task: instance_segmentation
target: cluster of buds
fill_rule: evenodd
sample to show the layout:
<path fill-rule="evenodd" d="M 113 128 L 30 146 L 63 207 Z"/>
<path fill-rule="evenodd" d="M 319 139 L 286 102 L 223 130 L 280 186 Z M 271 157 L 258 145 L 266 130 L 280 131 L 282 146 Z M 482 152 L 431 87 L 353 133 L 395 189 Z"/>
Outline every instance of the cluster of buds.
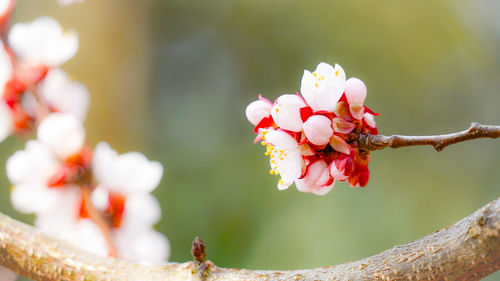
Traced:
<path fill-rule="evenodd" d="M 151 192 L 158 186 L 164 170 L 160 163 L 149 160 L 140 152 L 131 152 L 119 155 L 106 142 L 99 143 L 94 150 L 87 142 L 84 124 L 90 101 L 90 94 L 82 83 L 72 81 L 60 66 L 74 56 L 78 50 L 78 34 L 72 30 L 64 31 L 54 18 L 42 17 L 29 23 L 15 23 L 9 31 L 7 23 L 15 4 L 14 0 L 0 1 L 0 37 L 9 39 L 0 43 L 0 125 L 0 142 L 10 135 L 27 135 L 36 131 L 36 139 L 27 141 L 24 150 L 17 151 L 7 161 L 7 175 L 12 184 L 11 201 L 15 209 L 24 213 L 36 214 L 35 225 L 40 229 L 99 255 L 117 257 L 139 263 L 154 264 L 166 264 L 170 252 L 169 243 L 166 237 L 152 228 L 161 219 L 161 210 L 158 202 Z M 0 267 L 0 280 L 14 280 L 15 275 Z M 62 5 L 81 0 L 59 0 Z"/>
<path fill-rule="evenodd" d="M 317 195 L 327 194 L 333 187 L 335 181 L 347 181 L 353 187 L 366 185 L 369 178 L 368 164 L 369 160 L 369 152 L 358 149 L 357 143 L 351 136 L 362 133 L 371 134 L 377 134 L 376 124 L 373 117 L 378 115 L 362 104 L 365 100 L 367 91 L 365 84 L 357 78 L 346 79 L 344 71 L 340 65 L 332 66 L 326 63 L 320 63 L 314 72 L 305 70 L 301 83 L 300 94 L 285 94 L 272 102 L 259 95 L 259 99 L 249 104 L 246 109 L 246 117 L 255 127 L 254 131 L 257 135 L 255 142 L 261 142 L 266 148 L 265 154 L 270 157 L 271 169 L 269 174 L 281 176 L 277 186 L 281 190 L 286 189 L 295 182 L 297 189 L 302 192 L 310 192 Z"/>

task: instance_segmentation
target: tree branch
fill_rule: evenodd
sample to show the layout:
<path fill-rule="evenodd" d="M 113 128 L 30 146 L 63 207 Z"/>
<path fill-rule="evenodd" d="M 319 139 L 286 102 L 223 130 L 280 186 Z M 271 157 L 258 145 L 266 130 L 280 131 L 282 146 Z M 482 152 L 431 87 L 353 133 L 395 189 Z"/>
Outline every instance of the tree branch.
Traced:
<path fill-rule="evenodd" d="M 421 136 L 410 136 L 394 135 L 390 136 L 378 135 L 361 134 L 351 137 L 351 139 L 357 139 L 359 148 L 362 150 L 369 150 L 369 151 L 382 149 L 387 147 L 396 148 L 408 146 L 427 145 L 431 145 L 438 151 L 440 151 L 449 145 L 469 140 L 481 138 L 496 138 L 500 137 L 500 126 L 484 125 L 474 122 L 472 122 L 470 127 L 463 131 L 443 135 Z"/>
<path fill-rule="evenodd" d="M 323 280 L 478 280 L 500 269 L 500 197 L 464 219 L 450 226 L 409 244 L 395 247 L 372 257 L 340 265 L 305 270 L 283 271 L 267 271 L 220 268 L 208 261 L 204 262 L 206 273 L 201 275 L 197 273 L 201 261 L 177 264 L 171 263 L 164 266 L 143 266 L 112 258 L 99 257 L 80 250 L 69 244 L 53 238 L 32 227 L 16 221 L 0 213 L 0 264 L 9 268 L 17 273 L 36 280 L 45 281 L 61 280 L 65 281 L 82 280 L 146 280 L 150 281 L 163 280 Z"/>

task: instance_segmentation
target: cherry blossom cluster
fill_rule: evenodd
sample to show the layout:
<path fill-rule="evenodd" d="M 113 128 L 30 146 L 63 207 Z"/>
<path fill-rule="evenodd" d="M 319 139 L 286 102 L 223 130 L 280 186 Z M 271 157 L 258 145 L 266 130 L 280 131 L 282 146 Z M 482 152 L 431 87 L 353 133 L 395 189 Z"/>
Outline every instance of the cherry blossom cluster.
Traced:
<path fill-rule="evenodd" d="M 8 20 L 15 5 L 14 0 L 0 1 L 0 32 L 6 41 L 0 40 L 0 97 L 0 142 L 11 134 L 29 137 L 33 132 L 37 138 L 27 141 L 24 149 L 16 152 L 8 158 L 6 167 L 8 179 L 12 182 L 11 201 L 15 209 L 24 213 L 36 214 L 35 225 L 46 232 L 66 240 L 84 249 L 100 255 L 117 257 L 139 263 L 154 264 L 166 264 L 170 252 L 169 243 L 166 237 L 152 228 L 159 221 L 161 214 L 159 203 L 151 193 L 158 185 L 163 173 L 163 166 L 158 162 L 149 160 L 140 152 L 129 152 L 120 155 L 104 142 L 98 143 L 94 150 L 86 140 L 84 124 L 90 101 L 89 91 L 82 83 L 71 80 L 60 66 L 73 57 L 78 52 L 79 38 L 74 30 L 64 30 L 54 18 L 42 17 L 28 23 L 16 23 L 8 30 Z M 0 280 L 14 280 L 15 276 L 0 266 Z M 61 6 L 80 1 L 59 0 Z"/>
<path fill-rule="evenodd" d="M 358 149 L 357 142 L 352 139 L 353 135 L 361 133 L 372 134 L 377 134 L 376 124 L 373 117 L 378 115 L 363 105 L 367 92 L 366 86 L 360 79 L 351 78 L 346 81 L 345 73 L 341 66 L 337 64 L 333 67 L 326 63 L 320 63 L 313 73 L 305 69 L 301 84 L 300 93 L 280 95 L 273 103 L 259 95 L 259 99 L 249 104 L 246 109 L 246 117 L 255 127 L 254 131 L 257 135 L 255 142 L 261 141 L 262 145 L 266 147 L 265 155 L 269 156 L 271 167 L 270 174 L 280 176 L 277 186 L 279 190 L 284 190 L 294 183 L 300 192 L 310 192 L 317 195 L 325 195 L 333 188 L 335 181 L 347 181 L 353 187 L 366 185 L 369 178 L 369 152 Z"/>

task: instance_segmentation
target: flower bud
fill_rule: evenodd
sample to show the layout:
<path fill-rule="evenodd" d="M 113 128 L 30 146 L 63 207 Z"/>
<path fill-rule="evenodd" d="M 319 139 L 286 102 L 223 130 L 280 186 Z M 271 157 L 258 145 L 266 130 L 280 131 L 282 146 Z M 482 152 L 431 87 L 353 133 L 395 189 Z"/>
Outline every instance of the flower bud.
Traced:
<path fill-rule="evenodd" d="M 255 126 L 264 118 L 269 116 L 272 106 L 272 104 L 262 100 L 256 100 L 249 104 L 246 108 L 246 116 L 249 121 Z"/>
<path fill-rule="evenodd" d="M 307 138 L 312 144 L 320 146 L 325 145 L 329 142 L 329 140 L 333 133 L 332 125 L 331 120 L 324 116 L 320 115 L 313 115 L 307 119 L 307 120 L 303 125 L 303 129 L 305 134 Z"/>
<path fill-rule="evenodd" d="M 296 180 L 296 185 L 297 189 L 301 192 L 311 192 L 317 195 L 324 195 L 328 193 L 332 189 L 334 184 L 329 172 L 328 166 L 324 160 L 319 160 L 309 165 L 308 169 L 304 177 Z"/>
<path fill-rule="evenodd" d="M 363 104 L 366 97 L 367 91 L 365 84 L 359 79 L 355 78 L 351 78 L 346 81 L 346 85 L 345 92 L 351 114 L 354 118 L 359 120 L 363 118 L 364 109 Z"/>

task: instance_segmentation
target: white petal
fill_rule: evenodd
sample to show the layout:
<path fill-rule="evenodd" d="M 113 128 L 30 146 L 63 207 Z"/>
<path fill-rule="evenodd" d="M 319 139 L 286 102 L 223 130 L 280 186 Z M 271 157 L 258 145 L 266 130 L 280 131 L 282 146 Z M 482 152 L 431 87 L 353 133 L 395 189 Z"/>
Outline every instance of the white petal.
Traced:
<path fill-rule="evenodd" d="M 249 104 L 246 108 L 246 116 L 249 121 L 255 126 L 264 118 L 269 116 L 270 115 L 270 111 L 272 107 L 272 104 L 262 100 L 256 100 Z"/>
<path fill-rule="evenodd" d="M 302 121 L 300 115 L 300 108 L 307 106 L 302 99 L 296 95 L 286 94 L 279 97 L 276 103 L 271 110 L 271 114 L 276 124 L 282 128 L 289 131 L 298 132 L 302 131 Z"/>
<path fill-rule="evenodd" d="M 74 115 L 83 122 L 85 119 L 88 109 L 90 101 L 90 96 L 86 87 L 81 83 L 71 81 L 65 72 L 62 69 L 56 68 L 49 71 L 44 79 L 39 85 L 39 94 L 48 104 L 59 112 L 69 113 Z"/>
<path fill-rule="evenodd" d="M 122 226 L 126 228 L 130 227 L 133 228 L 147 228 L 151 227 L 160 220 L 162 214 L 161 211 L 160 206 L 156 198 L 150 194 L 144 193 L 137 193 L 127 197 L 124 210 L 123 217 Z"/>
<path fill-rule="evenodd" d="M 3 100 L 0 100 L 0 142 L 1 142 L 11 134 L 13 130 L 13 122 L 11 112 L 9 107 L 5 104 Z"/>
<path fill-rule="evenodd" d="M 78 36 L 76 32 L 72 30 L 64 32 L 58 22 L 52 18 L 48 17 L 41 17 L 30 23 L 18 23 L 13 26 L 9 34 L 9 43 L 13 50 L 20 59 L 35 64 L 42 64 L 50 66 L 56 66 L 61 64 L 68 60 L 75 55 L 78 49 Z"/>
<path fill-rule="evenodd" d="M 107 256 L 108 252 L 108 247 L 105 239 L 103 235 L 98 226 L 88 219 L 81 219 L 77 225 L 74 235 L 74 241 L 73 239 L 69 241 L 78 247 L 82 249 L 101 256 Z"/>
<path fill-rule="evenodd" d="M 108 207 L 109 203 L 109 192 L 104 188 L 100 186 L 98 186 L 92 191 L 91 196 L 91 200 L 95 207 L 99 210 L 104 210 Z"/>
<path fill-rule="evenodd" d="M 157 265 L 165 264 L 168 260 L 170 253 L 170 247 L 169 242 L 163 234 L 150 229 L 124 229 L 120 228 L 115 230 L 113 236 L 119 257 L 123 259 L 142 264 Z"/>
<path fill-rule="evenodd" d="M 301 92 L 306 100 L 313 110 L 322 110 L 333 111 L 335 108 L 338 101 L 344 92 L 345 82 L 345 74 L 342 68 L 336 64 L 334 69 L 331 65 L 324 63 L 320 63 L 317 67 L 314 73 L 312 73 L 305 71 L 302 79 L 301 88 Z"/>
<path fill-rule="evenodd" d="M 5 281 L 13 281 L 17 279 L 17 275 L 13 272 L 7 268 L 0 266 L 0 280 Z"/>
<path fill-rule="evenodd" d="M 14 208 L 19 211 L 25 213 L 36 213 L 45 212 L 54 207 L 57 206 L 57 202 L 61 195 L 59 190 L 55 189 L 50 189 L 42 184 L 28 183 L 24 184 L 15 185 L 11 192 L 11 201 Z"/>
<path fill-rule="evenodd" d="M 163 173 L 163 167 L 159 162 L 153 161 L 149 161 L 142 153 L 136 152 L 130 152 L 118 156 L 115 151 L 110 148 L 106 143 L 100 143 L 96 148 L 93 161 L 93 167 L 96 179 L 106 188 L 124 194 L 129 194 L 135 192 L 150 192 L 156 188 L 160 181 Z"/>
<path fill-rule="evenodd" d="M 59 164 L 49 149 L 39 141 L 30 140 L 26 144 L 26 149 L 15 152 L 12 156 L 8 158 L 6 166 L 7 175 L 12 184 L 16 185 L 18 184 L 25 183 L 46 184 L 50 177 L 52 177 L 57 171 Z"/>
<path fill-rule="evenodd" d="M 99 183 L 103 184 L 108 185 L 112 183 L 113 175 L 114 169 L 113 171 L 114 163 L 117 161 L 118 155 L 109 145 L 108 143 L 104 142 L 100 142 L 95 148 L 92 160 L 92 171 L 94 176 Z"/>
<path fill-rule="evenodd" d="M 53 195 L 52 205 L 41 212 L 37 212 L 37 217 L 35 221 L 35 226 L 53 235 L 59 236 L 71 229 L 75 228 L 79 220 L 78 214 L 79 215 L 81 199 L 80 187 L 73 185 L 68 185 L 62 188 L 54 189 L 59 194 Z"/>
<path fill-rule="evenodd" d="M 271 130 L 267 130 L 265 136 L 265 141 L 273 146 L 270 160 L 271 168 L 280 174 L 281 178 L 278 184 L 278 189 L 282 190 L 287 188 L 300 176 L 303 162 L 299 147 L 297 141 L 288 134 L 282 131 Z"/>
<path fill-rule="evenodd" d="M 38 139 L 47 146 L 58 156 L 63 159 L 80 152 L 85 141 L 85 130 L 81 121 L 71 114 L 61 113 L 52 113 L 40 123 L 37 134 Z"/>
<path fill-rule="evenodd" d="M 310 107 L 315 110 L 319 110 L 319 108 L 317 104 L 316 105 L 315 95 L 316 91 L 315 89 L 316 79 L 310 71 L 304 69 L 304 73 L 301 82 L 301 87 L 300 91 L 302 95 Z"/>
<path fill-rule="evenodd" d="M 286 132 L 278 130 L 265 130 L 266 134 L 265 133 L 264 139 L 266 142 L 271 144 L 279 149 L 289 150 L 293 150 L 298 148 L 298 144 L 296 140 Z"/>

